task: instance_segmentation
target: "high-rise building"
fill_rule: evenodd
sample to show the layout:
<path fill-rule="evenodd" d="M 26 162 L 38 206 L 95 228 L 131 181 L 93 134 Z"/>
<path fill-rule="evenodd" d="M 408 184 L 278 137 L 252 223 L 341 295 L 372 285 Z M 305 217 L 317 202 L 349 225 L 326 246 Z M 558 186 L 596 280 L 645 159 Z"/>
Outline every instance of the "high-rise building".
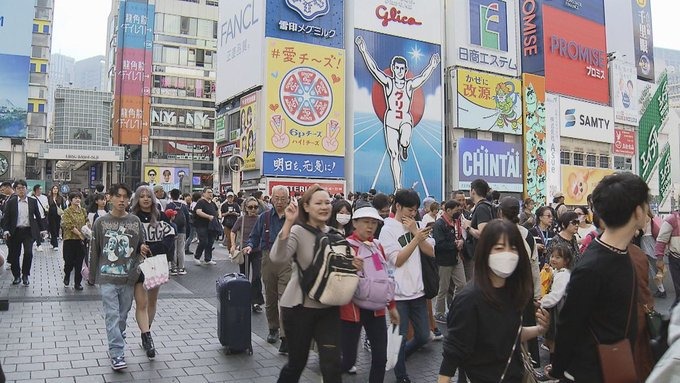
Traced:
<path fill-rule="evenodd" d="M 156 182 L 148 177 L 149 173 L 168 173 L 183 180 L 176 184 L 184 190 L 213 184 L 215 75 L 214 62 L 216 47 L 218 10 L 217 1 L 197 0 L 186 1 L 168 0 L 112 0 L 112 8 L 108 24 L 108 47 L 106 59 L 109 82 L 114 94 L 113 144 L 125 145 L 126 157 L 121 173 L 123 182 L 135 184 L 141 181 Z"/>
<path fill-rule="evenodd" d="M 84 89 L 100 91 L 107 91 L 106 67 L 105 62 L 105 57 L 101 55 L 80 60 L 74 63 L 75 73 L 73 84 L 76 89 Z"/>
<path fill-rule="evenodd" d="M 656 62 L 656 67 L 657 71 L 661 71 L 666 70 L 668 74 L 668 94 L 670 106 L 674 108 L 680 107 L 680 51 L 664 48 L 654 47 L 654 54 Z"/>
<path fill-rule="evenodd" d="M 48 103 L 49 107 L 47 120 L 47 124 L 50 130 L 47 135 L 48 140 L 51 140 L 53 135 L 54 95 L 55 89 L 59 86 L 68 87 L 72 85 L 75 77 L 75 58 L 57 53 L 53 53 L 50 58 L 48 93 Z"/>

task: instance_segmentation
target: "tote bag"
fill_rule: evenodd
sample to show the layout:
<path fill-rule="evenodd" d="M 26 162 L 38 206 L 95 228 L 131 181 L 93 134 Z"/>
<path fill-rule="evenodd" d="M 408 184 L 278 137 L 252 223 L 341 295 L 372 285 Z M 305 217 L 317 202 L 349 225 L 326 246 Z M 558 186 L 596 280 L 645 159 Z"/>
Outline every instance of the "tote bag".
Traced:
<path fill-rule="evenodd" d="M 402 341 L 403 336 L 399 334 L 399 326 L 392 324 L 387 328 L 387 361 L 385 370 L 388 371 L 392 369 L 396 365 Z"/>
<path fill-rule="evenodd" d="M 140 270 L 144 273 L 144 280 L 143 285 L 145 289 L 149 290 L 160 286 L 168 282 L 169 278 L 169 271 L 168 262 L 166 254 L 158 254 L 151 257 L 147 257 L 139 266 Z"/>

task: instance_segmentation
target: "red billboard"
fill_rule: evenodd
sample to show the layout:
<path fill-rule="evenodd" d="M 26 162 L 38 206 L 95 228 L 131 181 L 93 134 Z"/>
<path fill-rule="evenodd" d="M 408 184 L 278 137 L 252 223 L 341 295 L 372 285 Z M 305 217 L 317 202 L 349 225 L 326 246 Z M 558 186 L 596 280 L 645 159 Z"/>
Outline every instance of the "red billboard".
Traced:
<path fill-rule="evenodd" d="M 605 26 L 595 22 L 552 7 L 547 5 L 543 5 L 543 19 L 545 62 L 546 91 L 604 104 L 609 104 L 609 82 L 608 77 Z"/>
<path fill-rule="evenodd" d="M 620 129 L 615 129 L 615 140 L 613 144 L 613 153 L 625 155 L 634 156 L 636 152 L 635 149 L 635 141 L 636 133 L 632 131 Z"/>

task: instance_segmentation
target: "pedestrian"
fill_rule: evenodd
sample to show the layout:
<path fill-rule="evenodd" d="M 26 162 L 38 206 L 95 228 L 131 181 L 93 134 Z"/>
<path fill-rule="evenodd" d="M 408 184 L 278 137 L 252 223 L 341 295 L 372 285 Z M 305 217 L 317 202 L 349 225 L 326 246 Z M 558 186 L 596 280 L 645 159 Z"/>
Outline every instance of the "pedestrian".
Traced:
<path fill-rule="evenodd" d="M 581 256 L 577 240 L 577 236 L 579 225 L 578 215 L 573 211 L 568 210 L 562 213 L 557 220 L 561 230 L 551 239 L 550 243 L 547 247 L 548 254 L 552 254 L 552 247 L 561 244 L 566 245 L 570 250 L 572 254 L 572 259 L 575 265 L 580 261 Z"/>
<path fill-rule="evenodd" d="M 352 209 L 350 204 L 343 199 L 341 200 L 336 200 L 332 202 L 332 209 L 328 224 L 335 229 L 339 231 L 347 238 L 351 234 L 353 230 L 352 219 Z"/>
<path fill-rule="evenodd" d="M 641 241 L 641 248 L 647 256 L 650 270 L 650 275 L 656 285 L 656 289 L 653 293 L 653 297 L 664 299 L 667 297 L 666 289 L 663 283 L 664 276 L 666 269 L 664 264 L 662 268 L 657 267 L 655 248 L 662 221 L 650 211 L 649 214 L 650 220 L 646 226 Z"/>
<path fill-rule="evenodd" d="M 92 227 L 96 219 L 108 213 L 108 205 L 105 194 L 96 193 L 93 197 L 87 211 L 87 217 L 90 227 Z"/>
<path fill-rule="evenodd" d="M 389 217 L 391 210 L 391 206 L 389 198 L 386 194 L 382 193 L 377 193 L 374 197 L 371 205 L 378 211 L 380 216 L 384 219 Z M 378 226 L 374 234 L 375 238 L 379 238 L 380 232 L 384 223 L 383 221 L 379 221 Z"/>
<path fill-rule="evenodd" d="M 531 229 L 536 223 L 536 217 L 533 212 L 535 204 L 532 198 L 526 198 L 523 202 L 523 207 L 522 211 L 519 216 L 519 224 L 527 228 L 527 229 Z"/>
<path fill-rule="evenodd" d="M 667 217 L 666 217 L 660 227 L 656 242 L 655 252 L 656 256 L 656 268 L 663 271 L 665 267 L 664 260 L 664 256 L 668 251 L 668 269 L 670 270 L 672 282 L 676 297 L 671 307 L 675 307 L 680 301 L 680 211 L 675 211 Z"/>
<path fill-rule="evenodd" d="M 441 206 L 438 202 L 435 201 L 430 203 L 428 209 L 422 217 L 422 224 L 425 225 L 432 225 L 439 217 L 440 210 Z"/>
<path fill-rule="evenodd" d="M 186 235 L 185 248 L 185 255 L 195 255 L 190 249 L 191 244 L 196 238 L 196 231 L 194 227 L 195 221 L 195 216 L 194 211 L 195 203 L 200 197 L 200 193 L 198 193 L 198 197 L 195 201 L 191 193 L 183 193 L 182 197 L 185 203 L 189 216 L 188 223 L 186 227 L 187 231 Z"/>
<path fill-rule="evenodd" d="M 58 245 L 60 237 L 61 217 L 66 206 L 65 200 L 60 193 L 58 185 L 53 185 L 48 196 L 48 205 L 49 203 L 48 218 L 50 240 L 53 251 L 59 251 Z"/>
<path fill-rule="evenodd" d="M 231 245 L 230 252 L 233 254 L 238 250 L 245 248 L 245 240 L 252 231 L 256 224 L 258 217 L 257 213 L 259 206 L 256 199 L 252 196 L 245 199 L 242 210 L 246 212 L 245 215 L 239 217 L 234 224 L 233 228 L 230 233 L 231 237 Z M 247 267 L 253 271 L 249 274 L 251 281 L 251 293 L 252 311 L 259 314 L 263 311 L 261 306 L 265 303 L 264 297 L 262 293 L 262 282 L 261 278 L 262 262 L 262 251 L 258 248 L 253 248 L 247 256 L 248 260 L 247 265 L 245 262 L 239 265 L 240 272 L 245 273 Z"/>
<path fill-rule="evenodd" d="M 438 383 L 448 383 L 458 367 L 465 371 L 469 380 L 473 382 L 520 382 L 523 374 L 523 365 L 520 358 L 520 343 L 544 334 L 549 322 L 549 314 L 542 309 L 535 311 L 538 325 L 529 327 L 522 326 L 522 313 L 532 297 L 532 286 L 529 256 L 517 225 L 507 220 L 495 220 L 488 223 L 478 239 L 475 256 L 475 269 L 474 280 L 465 287 L 462 292 L 455 297 L 447 319 L 448 334 L 444 342 L 443 358 L 439 372 Z"/>
<path fill-rule="evenodd" d="M 241 214 L 241 209 L 239 205 L 235 202 L 235 195 L 232 190 L 226 193 L 226 200 L 222 203 L 220 207 L 220 211 L 222 215 L 222 224 L 224 231 L 224 237 L 221 245 L 229 250 L 232 246 L 231 239 L 231 231 L 237 219 Z"/>
<path fill-rule="evenodd" d="M 565 204 L 565 198 L 563 193 L 562 192 L 558 192 L 553 195 L 553 206 L 552 206 L 554 214 L 553 214 L 556 219 L 559 219 L 561 215 L 569 210 L 567 206 Z"/>
<path fill-rule="evenodd" d="M 395 297 L 400 318 L 399 332 L 403 337 L 397 362 L 394 371 L 398 383 L 409 383 L 410 379 L 407 373 L 405 358 L 427 343 L 430 339 L 430 331 L 429 318 L 424 288 L 421 264 L 421 252 L 425 256 L 434 257 L 434 241 L 429 236 L 432 231 L 431 227 L 420 228 L 415 218 L 420 202 L 418 195 L 414 190 L 399 189 L 395 194 L 394 208 L 395 214 L 394 218 L 387 218 L 381 231 L 379 240 L 385 251 L 390 265 L 394 270 L 394 275 L 397 286 Z M 414 335 L 410 342 L 405 341 L 410 323 L 413 327 Z"/>
<path fill-rule="evenodd" d="M 589 233 L 596 230 L 596 227 L 592 223 L 590 219 L 590 213 L 587 207 L 583 206 L 579 206 L 574 209 L 574 211 L 577 215 L 577 219 L 579 220 L 578 229 L 576 235 L 578 245 L 582 244 L 583 239 L 587 237 Z"/>
<path fill-rule="evenodd" d="M 609 345 L 621 342 L 633 344 L 637 336 L 637 315 L 632 315 L 637 306 L 635 272 L 627 247 L 638 229 L 644 229 L 648 216 L 649 187 L 640 177 L 631 173 L 622 172 L 604 177 L 593 191 L 593 206 L 605 230 L 601 236 L 593 240 L 586 250 L 580 262 L 575 264 L 566 292 L 566 298 L 557 325 L 554 362 L 551 370 L 547 371 L 553 377 L 572 381 L 597 383 L 603 381 L 603 372 L 598 354 L 598 345 L 603 344 Z M 627 381 L 637 380 L 637 376 L 629 376 Z M 620 347 L 622 357 L 626 356 Z M 621 368 L 632 367 L 622 365 Z"/>
<path fill-rule="evenodd" d="M 211 220 L 218 219 L 218 206 L 212 201 L 213 195 L 213 189 L 209 187 L 205 187 L 201 197 L 196 204 L 194 210 L 194 227 L 196 231 L 199 242 L 194 255 L 194 260 L 196 265 L 215 265 L 216 263 L 212 258 L 213 245 L 215 241 L 216 233 L 208 228 Z M 203 255 L 205 257 L 202 264 L 200 259 Z"/>
<path fill-rule="evenodd" d="M 291 263 L 273 263 L 270 258 L 270 250 L 286 219 L 285 210 L 290 202 L 289 191 L 284 185 L 278 185 L 272 188 L 272 200 L 274 208 L 259 214 L 256 222 L 245 244 L 244 253 L 249 254 L 255 249 L 262 251 L 262 280 L 265 291 L 265 311 L 269 330 L 266 341 L 273 345 L 280 337 L 281 343 L 278 352 L 285 355 L 288 351 L 288 342 L 281 321 L 279 302 L 291 277 Z"/>
<path fill-rule="evenodd" d="M 549 261 L 550 254 L 547 253 L 547 247 L 554 236 L 556 235 L 553 229 L 553 216 L 552 209 L 547 206 L 542 206 L 536 210 L 536 225 L 529 230 L 535 240 L 538 252 L 539 260 L 539 267 L 542 268 L 544 264 L 548 263 Z"/>
<path fill-rule="evenodd" d="M 92 285 L 99 284 L 105 319 L 108 344 L 108 351 L 112 369 L 119 370 L 127 367 L 124 354 L 125 346 L 124 334 L 126 329 L 127 317 L 132 305 L 134 290 L 134 284 L 139 276 L 138 266 L 142 256 L 151 254 L 149 248 L 144 242 L 144 229 L 141 222 L 137 216 L 127 213 L 127 209 L 132 192 L 126 184 L 115 184 L 109 188 L 109 192 L 112 209 L 109 214 L 103 216 L 96 220 L 93 226 L 89 257 L 90 272 L 88 282 Z"/>
<path fill-rule="evenodd" d="M 41 185 L 37 184 L 33 186 L 33 197 L 37 200 L 43 228 L 48 228 L 48 217 L 47 219 L 48 211 L 48 207 L 49 203 L 46 195 L 43 195 Z M 43 236 L 41 234 L 36 241 L 36 250 L 39 252 L 43 252 L 42 244 L 43 240 Z"/>
<path fill-rule="evenodd" d="M 173 222 L 176 226 L 175 245 L 174 243 L 175 253 L 172 257 L 170 275 L 185 275 L 187 274 L 184 263 L 186 244 L 186 233 L 189 229 L 190 215 L 186 205 L 184 201 L 180 200 L 180 193 L 179 189 L 172 189 L 170 192 L 171 201 L 166 206 L 167 209 L 171 209 L 176 212 L 176 216 Z"/>
<path fill-rule="evenodd" d="M 158 209 L 161 211 L 165 211 L 166 209 L 167 201 L 167 194 L 164 189 L 162 185 L 157 185 L 153 187 L 153 192 L 156 198 L 156 204 L 158 205 Z"/>
<path fill-rule="evenodd" d="M 33 242 L 37 240 L 41 235 L 44 229 L 40 215 L 37 199 L 27 197 L 27 184 L 25 180 L 16 180 L 13 185 L 16 194 L 9 198 L 5 204 L 1 226 L 3 231 L 3 236 L 8 248 L 8 261 L 11 265 L 11 271 L 14 277 L 12 285 L 17 285 L 22 282 L 27 287 L 30 283 L 29 278 L 31 271 L 33 255 Z M 20 265 L 20 257 L 23 246 L 23 261 Z"/>
<path fill-rule="evenodd" d="M 471 182 L 470 197 L 474 204 L 470 220 L 464 219 L 462 221 L 463 228 L 466 232 L 466 244 L 468 247 L 464 261 L 464 267 L 467 281 L 473 279 L 474 269 L 474 257 L 477 239 L 479 238 L 487 223 L 497 217 L 496 208 L 486 198 L 490 191 L 490 187 L 486 181 L 482 179 L 477 179 Z"/>
<path fill-rule="evenodd" d="M 86 255 L 86 237 L 81 231 L 82 227 L 87 225 L 87 218 L 85 210 L 81 206 L 81 202 L 82 196 L 80 192 L 70 192 L 68 196 L 69 205 L 65 211 L 62 217 L 63 247 L 64 271 L 64 286 L 69 286 L 71 272 L 75 270 L 74 281 L 74 288 L 78 291 L 83 290 L 81 269 Z"/>
<path fill-rule="evenodd" d="M 385 307 L 374 311 L 363 308 L 352 302 L 340 307 L 340 312 L 342 331 L 342 371 L 351 374 L 356 374 L 356 362 L 358 343 L 362 327 L 371 345 L 371 363 L 368 383 L 383 383 L 387 358 L 387 330 L 385 316 L 388 308 L 390 323 L 399 326 L 400 320 L 395 301 L 393 300 Z M 357 209 L 353 216 L 353 225 L 355 229 L 348 239 L 349 243 L 355 250 L 357 258 L 363 260 L 364 274 L 365 279 L 369 268 L 377 274 L 381 272 L 387 278 L 389 274 L 386 255 L 379 241 L 375 239 L 374 234 L 379 222 L 383 220 L 376 209 L 369 206 Z"/>

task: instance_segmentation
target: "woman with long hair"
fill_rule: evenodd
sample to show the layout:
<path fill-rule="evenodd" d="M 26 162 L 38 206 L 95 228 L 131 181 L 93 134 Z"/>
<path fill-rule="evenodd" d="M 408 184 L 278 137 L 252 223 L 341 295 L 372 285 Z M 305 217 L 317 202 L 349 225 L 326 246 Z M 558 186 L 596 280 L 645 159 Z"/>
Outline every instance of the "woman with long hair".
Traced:
<path fill-rule="evenodd" d="M 141 221 L 145 231 L 145 244 L 150 248 L 150 254 L 146 257 L 152 257 L 162 253 L 171 256 L 174 252 L 174 244 L 175 230 L 169 222 L 165 214 L 158 209 L 157 199 L 149 186 L 143 185 L 136 189 L 130 207 L 130 213 L 137 216 Z M 134 294 L 136 305 L 135 315 L 141 333 L 142 345 L 146 352 L 148 358 L 153 359 L 156 353 L 150 330 L 157 310 L 157 303 L 160 286 L 146 291 L 143 285 L 145 275 L 141 273 L 135 285 Z"/>
<path fill-rule="evenodd" d="M 87 216 L 90 227 L 93 225 L 95 220 L 100 217 L 108 213 L 108 208 L 105 194 L 95 193 L 87 211 L 88 215 Z"/>
<path fill-rule="evenodd" d="M 330 217 L 328 223 L 328 225 L 339 231 L 347 238 L 351 234 L 353 230 L 352 221 L 352 208 L 349 202 L 343 199 L 341 200 L 335 200 L 332 204 L 332 209 Z"/>
<path fill-rule="evenodd" d="M 58 251 L 59 249 L 58 245 L 61 222 L 61 215 L 59 214 L 59 210 L 63 212 L 66 208 L 65 200 L 59 190 L 59 185 L 53 185 L 48 194 L 48 220 L 51 245 L 54 251 Z"/>
<path fill-rule="evenodd" d="M 448 334 L 444 341 L 443 356 L 438 379 L 438 383 L 448 383 L 458 367 L 462 368 L 471 382 L 521 381 L 523 373 L 523 366 L 520 355 L 520 342 L 524 342 L 545 333 L 549 324 L 549 315 L 543 308 L 536 311 L 537 326 L 522 326 L 522 314 L 532 297 L 531 267 L 524 241 L 516 224 L 507 220 L 494 220 L 489 222 L 482 232 L 475 250 L 475 271 L 473 280 L 455 297 L 450 309 L 447 321 Z"/>
<path fill-rule="evenodd" d="M 71 272 L 75 270 L 74 283 L 75 290 L 83 290 L 81 270 L 86 253 L 85 240 L 85 235 L 81 232 L 81 228 L 86 225 L 87 221 L 85 210 L 81 206 L 82 195 L 78 192 L 71 192 L 68 196 L 69 204 L 68 208 L 66 208 L 62 217 L 63 245 L 64 273 L 64 286 L 70 285 L 70 278 Z"/>
<path fill-rule="evenodd" d="M 258 218 L 257 212 L 259 207 L 259 203 L 255 197 L 249 196 L 243 203 L 241 210 L 245 212 L 245 215 L 239 216 L 236 220 L 230 232 L 231 238 L 231 246 L 230 251 L 233 255 L 237 250 L 241 250 L 241 245 L 246 243 L 246 239 L 243 235 L 248 236 L 255 225 Z M 251 291 L 252 311 L 260 314 L 263 310 L 261 306 L 265 303 L 262 291 L 261 271 L 262 267 L 262 252 L 259 248 L 255 248 L 247 255 L 248 261 L 239 265 L 240 272 L 245 273 L 247 267 L 252 268 L 252 273 L 249 274 L 251 281 Z"/>

